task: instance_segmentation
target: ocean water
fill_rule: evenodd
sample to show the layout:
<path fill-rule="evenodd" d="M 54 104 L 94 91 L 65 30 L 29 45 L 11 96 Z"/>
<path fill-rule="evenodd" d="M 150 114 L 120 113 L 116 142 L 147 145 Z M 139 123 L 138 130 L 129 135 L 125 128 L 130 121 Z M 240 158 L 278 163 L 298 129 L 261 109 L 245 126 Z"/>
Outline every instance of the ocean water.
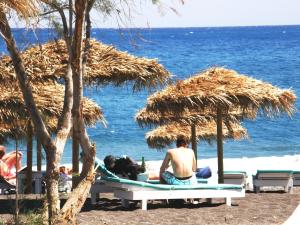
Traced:
<path fill-rule="evenodd" d="M 212 66 L 224 66 L 250 76 L 270 83 L 281 88 L 291 88 L 298 97 L 300 93 L 300 26 L 268 26 L 266 27 L 235 27 L 213 28 L 172 28 L 119 30 L 115 29 L 93 29 L 92 36 L 99 41 L 116 46 L 119 50 L 123 50 L 135 55 L 151 58 L 156 58 L 174 75 L 174 79 L 183 79 Z M 159 160 L 164 158 L 164 150 L 149 149 L 144 138 L 145 134 L 149 129 L 142 129 L 134 122 L 134 116 L 138 110 L 145 106 L 147 95 L 152 94 L 145 90 L 134 94 L 130 85 L 122 87 L 109 86 L 94 88 L 86 88 L 84 94 L 98 103 L 102 108 L 108 124 L 107 129 L 100 124 L 88 129 L 91 140 L 97 144 L 97 157 L 102 158 L 109 154 L 118 156 L 127 155 L 137 160 L 144 156 L 146 160 Z M 232 158 L 268 156 L 278 156 L 300 154 L 300 115 L 297 111 L 292 118 L 285 116 L 274 118 L 259 117 L 254 121 L 244 121 L 243 124 L 247 129 L 251 139 L 240 141 L 225 140 L 224 145 L 224 156 Z M 43 43 L 54 38 L 55 34 L 50 29 L 36 30 L 34 34 L 21 28 L 14 31 L 20 49 L 24 49 L 31 43 Z M 198 144 L 198 159 L 217 157 L 216 143 L 208 144 L 200 140 Z M 62 159 L 63 163 L 71 163 L 71 144 L 68 143 Z M 1 39 L 0 48 L 1 54 L 6 54 L 5 45 Z M 9 150 L 13 148 L 14 143 L 12 140 L 8 145 Z M 21 149 L 25 150 L 26 144 L 23 140 Z M 295 105 L 299 109 L 299 99 Z"/>

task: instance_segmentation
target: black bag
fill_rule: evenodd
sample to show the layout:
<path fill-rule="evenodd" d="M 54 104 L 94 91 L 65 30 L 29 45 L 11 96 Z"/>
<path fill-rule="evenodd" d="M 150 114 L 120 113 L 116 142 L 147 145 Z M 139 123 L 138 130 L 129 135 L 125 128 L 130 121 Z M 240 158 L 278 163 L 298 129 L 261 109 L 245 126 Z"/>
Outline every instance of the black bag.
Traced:
<path fill-rule="evenodd" d="M 111 172 L 117 175 L 128 178 L 132 180 L 137 180 L 137 176 L 140 172 L 141 173 L 145 172 L 145 168 L 144 168 L 129 157 L 127 157 L 117 158 L 111 155 L 109 155 L 104 158 L 104 163 L 107 169 Z"/>

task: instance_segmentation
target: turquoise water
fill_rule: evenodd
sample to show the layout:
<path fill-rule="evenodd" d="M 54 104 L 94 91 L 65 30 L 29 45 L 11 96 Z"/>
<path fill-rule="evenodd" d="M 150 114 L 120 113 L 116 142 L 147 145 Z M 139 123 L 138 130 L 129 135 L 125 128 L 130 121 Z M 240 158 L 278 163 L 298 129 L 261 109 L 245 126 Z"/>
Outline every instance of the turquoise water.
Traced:
<path fill-rule="evenodd" d="M 94 29 L 92 33 L 93 37 L 105 43 L 115 45 L 118 49 L 127 51 L 135 55 L 158 59 L 171 73 L 175 75 L 175 79 L 183 79 L 202 70 L 211 66 L 224 66 L 258 79 L 269 82 L 281 88 L 292 88 L 296 94 L 300 95 L 300 26 L 276 26 L 272 27 L 241 27 L 219 28 L 181 28 L 159 29 L 133 29 L 126 31 L 121 31 L 113 29 Z M 83 93 L 97 102 L 103 109 L 108 125 L 106 129 L 100 124 L 93 128 L 87 129 L 91 139 L 97 144 L 97 157 L 102 158 L 109 154 L 118 155 L 128 155 L 139 161 L 143 155 L 147 160 L 156 160 L 164 158 L 164 152 L 148 148 L 144 138 L 147 129 L 142 129 L 134 122 L 134 114 L 145 105 L 147 96 L 151 93 L 144 91 L 134 94 L 130 86 L 119 87 L 105 86 L 107 87 L 89 88 Z M 224 157 L 243 157 L 276 156 L 300 154 L 300 116 L 298 111 L 292 118 L 286 116 L 272 119 L 260 117 L 255 121 L 244 121 L 243 124 L 248 130 L 251 139 L 243 141 L 225 141 L 224 146 Z M 36 35 L 39 39 L 38 41 L 32 33 L 22 30 L 14 30 L 20 47 L 26 48 L 30 42 L 39 42 L 43 43 L 55 36 L 51 30 L 37 30 Z M 210 145 L 200 141 L 198 148 L 198 158 L 205 158 L 216 157 L 216 144 Z M 71 162 L 71 146 L 69 142 L 63 157 L 63 163 Z M 5 44 L 0 41 L 0 50 L 5 54 Z M 9 142 L 9 149 L 13 148 L 13 142 Z M 300 108 L 298 99 L 295 107 Z"/>

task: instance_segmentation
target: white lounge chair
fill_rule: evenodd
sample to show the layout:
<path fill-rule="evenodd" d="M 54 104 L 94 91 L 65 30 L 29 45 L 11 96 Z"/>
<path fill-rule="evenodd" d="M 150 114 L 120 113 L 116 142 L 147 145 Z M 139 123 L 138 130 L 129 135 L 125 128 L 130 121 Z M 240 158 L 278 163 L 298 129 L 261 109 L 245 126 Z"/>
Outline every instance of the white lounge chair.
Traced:
<path fill-rule="evenodd" d="M 300 186 L 300 171 L 293 171 L 293 186 Z"/>
<path fill-rule="evenodd" d="M 247 173 L 244 171 L 224 171 L 224 183 L 227 184 L 234 184 L 243 185 L 247 190 L 248 185 L 247 178 Z"/>
<path fill-rule="evenodd" d="M 108 180 L 105 178 L 114 178 L 118 179 L 119 177 L 116 175 L 107 170 L 102 162 L 97 158 L 96 157 L 95 162 L 96 165 L 95 170 L 102 175 L 96 177 L 95 181 L 92 185 L 90 190 L 91 198 L 91 204 L 93 204 L 93 205 L 97 203 L 97 198 L 99 198 L 101 193 L 113 193 L 115 189 L 119 188 L 118 186 L 112 185 L 108 185 L 106 181 Z M 199 178 L 197 179 L 198 183 L 202 183 L 206 184 L 208 182 L 207 179 L 203 179 Z M 147 183 L 154 184 L 160 184 L 159 180 L 148 180 Z"/>
<path fill-rule="evenodd" d="M 263 187 L 283 187 L 285 191 L 290 193 L 292 192 L 293 182 L 293 171 L 291 170 L 257 170 L 257 174 L 253 176 L 253 186 L 254 190 L 256 193 L 260 192 L 260 188 Z"/>
<path fill-rule="evenodd" d="M 147 210 L 147 200 L 166 199 L 179 199 L 202 198 L 211 198 L 209 199 L 218 198 L 225 198 L 227 206 L 231 206 L 231 198 L 238 197 L 245 197 L 245 189 L 240 185 L 219 184 L 215 185 L 202 184 L 190 185 L 176 185 L 154 184 L 149 183 L 118 178 L 105 178 L 107 185 L 114 187 L 114 196 L 121 199 L 124 207 L 128 207 L 128 200 L 140 200 L 142 203 L 142 210 Z"/>
<path fill-rule="evenodd" d="M 146 182 L 129 180 L 120 178 L 108 171 L 101 162 L 98 162 L 100 171 L 105 176 L 103 176 L 95 182 L 91 188 L 91 200 L 92 204 L 96 202 L 96 198 L 99 193 L 104 192 L 113 192 L 115 197 L 120 198 L 124 207 L 128 206 L 128 200 L 138 200 L 142 201 L 142 209 L 147 211 L 147 200 L 164 199 L 175 199 L 198 198 L 226 198 L 226 204 L 230 206 L 231 204 L 231 198 L 236 197 L 245 197 L 245 189 L 240 185 L 230 185 L 226 184 L 210 185 L 206 184 L 186 185 L 171 185 L 157 184 L 158 182 L 152 180 L 152 183 Z"/>

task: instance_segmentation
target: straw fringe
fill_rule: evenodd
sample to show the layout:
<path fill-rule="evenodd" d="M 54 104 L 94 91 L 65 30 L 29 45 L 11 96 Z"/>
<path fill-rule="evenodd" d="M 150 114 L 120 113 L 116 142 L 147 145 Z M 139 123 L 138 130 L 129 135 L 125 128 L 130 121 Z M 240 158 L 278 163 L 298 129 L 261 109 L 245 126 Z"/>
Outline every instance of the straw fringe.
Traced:
<path fill-rule="evenodd" d="M 191 126 L 185 125 L 178 123 L 172 123 L 165 125 L 161 126 L 151 131 L 146 133 L 146 139 L 149 147 L 154 148 L 161 149 L 171 145 L 172 143 L 176 141 L 178 136 L 181 135 L 185 136 L 189 140 L 191 136 Z M 196 126 L 197 140 L 204 140 L 210 143 L 212 141 L 216 139 L 217 133 L 217 129 L 216 122 L 212 121 L 210 122 L 200 123 Z M 241 124 L 237 122 L 238 123 L 230 123 L 230 125 L 225 125 L 223 122 L 223 138 L 228 138 L 239 139 L 248 138 L 247 129 L 243 128 Z M 226 128 L 230 126 L 230 129 Z"/>
<path fill-rule="evenodd" d="M 136 114 L 135 119 L 139 126 L 144 127 L 154 127 L 152 126 L 167 124 L 172 122 L 176 122 L 185 125 L 189 125 L 201 123 L 207 123 L 212 121 L 216 121 L 217 117 L 216 111 L 205 110 L 201 111 L 189 110 L 186 107 L 184 111 L 179 113 L 165 112 L 155 112 L 151 111 L 146 108 L 144 108 Z M 244 111 L 240 108 L 238 108 L 227 112 L 223 112 L 223 121 L 227 122 L 231 122 L 235 123 L 244 118 L 251 119 L 255 119 L 256 115 L 253 111 Z"/>
<path fill-rule="evenodd" d="M 30 117 L 25 105 L 22 94 L 18 86 L 8 86 L 0 85 L 0 136 L 9 138 L 22 135 L 26 132 L 26 125 Z M 64 94 L 64 86 L 59 84 L 35 85 L 32 88 L 35 101 L 41 115 L 46 123 L 47 128 L 52 132 L 55 132 L 58 118 L 61 114 L 63 108 Z M 83 115 L 86 126 L 91 126 L 95 125 L 97 121 L 101 121 L 105 126 L 106 122 L 101 109 L 96 103 L 89 99 L 83 97 Z"/>

